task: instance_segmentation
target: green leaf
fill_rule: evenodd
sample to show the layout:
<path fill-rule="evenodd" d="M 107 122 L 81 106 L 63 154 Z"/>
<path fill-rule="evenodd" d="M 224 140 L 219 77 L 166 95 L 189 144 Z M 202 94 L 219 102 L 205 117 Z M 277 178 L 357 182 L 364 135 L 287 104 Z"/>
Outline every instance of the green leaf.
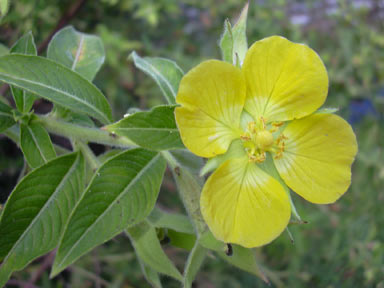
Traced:
<path fill-rule="evenodd" d="M 196 276 L 201 266 L 202 265 L 207 253 L 207 249 L 200 245 L 200 243 L 196 242 L 195 245 L 189 255 L 188 258 L 184 272 L 184 280 L 183 284 L 184 284 L 183 288 L 190 288 L 192 287 L 192 283 Z"/>
<path fill-rule="evenodd" d="M 203 233 L 207 228 L 204 220 L 201 214 L 199 202 L 201 189 L 201 179 L 197 176 L 192 173 L 179 162 L 177 160 L 169 151 L 163 151 L 162 153 L 165 158 L 172 169 L 172 174 L 174 178 L 178 188 L 179 193 L 190 219 L 191 219 L 196 232 L 199 234 Z"/>
<path fill-rule="evenodd" d="M 151 213 L 148 217 L 148 221 L 156 228 L 165 228 L 172 229 L 179 232 L 185 233 L 194 234 L 194 229 L 188 217 L 182 214 L 170 213 L 164 211 L 159 208 L 155 207 Z"/>
<path fill-rule="evenodd" d="M 194 246 L 196 239 L 195 232 L 193 227 L 188 217 L 182 214 L 170 213 L 164 211 L 156 207 L 152 212 L 147 219 L 151 224 L 153 226 L 157 228 L 163 228 L 167 229 L 167 235 L 170 240 L 170 244 L 175 247 L 181 248 L 190 251 Z"/>
<path fill-rule="evenodd" d="M 139 259 L 138 260 L 140 264 L 141 268 L 141 269 L 146 280 L 150 283 L 152 287 L 157 288 L 162 288 L 162 287 L 159 275 L 155 270 L 146 265 Z"/>
<path fill-rule="evenodd" d="M 48 46 L 47 57 L 77 72 L 90 81 L 92 81 L 104 62 L 105 58 L 104 46 L 100 38 L 96 36 L 79 32 L 75 30 L 72 26 L 68 26 L 57 32 L 53 37 Z M 93 122 L 89 117 L 85 115 L 70 112 L 62 107 L 55 105 L 54 111 L 60 118 L 64 118 L 66 121 L 75 123 L 86 126 L 93 127 Z"/>
<path fill-rule="evenodd" d="M 0 101 L 0 132 L 1 132 L 16 124 L 13 117 L 12 108 Z"/>
<path fill-rule="evenodd" d="M 10 3 L 10 0 L 0 0 L 0 19 L 4 17 L 8 12 Z"/>
<path fill-rule="evenodd" d="M 245 248 L 241 246 L 232 244 L 232 255 L 228 256 L 225 252 L 226 248 L 226 244 L 218 240 L 214 237 L 210 231 L 208 231 L 203 234 L 199 240 L 199 242 L 202 246 L 206 248 L 214 251 L 223 259 L 229 263 L 234 266 L 257 276 L 267 282 L 265 275 L 261 271 L 256 261 L 255 255 L 253 249 Z"/>
<path fill-rule="evenodd" d="M 241 246 L 232 244 L 233 254 L 230 256 L 226 255 L 225 252 L 216 252 L 220 257 L 232 265 L 238 268 L 254 275 L 260 278 L 266 282 L 268 282 L 265 276 L 260 269 L 256 261 L 255 254 L 253 250 L 248 248 L 245 248 Z"/>
<path fill-rule="evenodd" d="M 136 67 L 152 77 L 157 84 L 160 88 L 165 98 L 169 104 L 175 104 L 175 101 L 180 81 L 184 74 L 181 68 L 173 61 L 166 59 L 162 58 L 148 57 L 140 57 L 136 52 L 132 52 L 130 56 L 133 60 Z"/>
<path fill-rule="evenodd" d="M 160 244 L 159 240 L 157 236 L 156 229 L 151 225 L 148 222 L 144 221 L 135 226 L 127 229 L 127 232 L 135 249 L 137 256 L 147 265 L 159 273 L 167 275 L 172 277 L 180 281 L 184 280 L 180 273 L 164 252 Z"/>
<path fill-rule="evenodd" d="M 28 31 L 28 33 L 21 37 L 13 46 L 10 50 L 10 54 L 14 54 L 37 55 L 37 51 L 32 33 Z M 24 90 L 11 86 L 11 91 L 14 98 L 17 109 L 21 112 L 27 112 L 31 109 L 34 102 L 37 97 L 34 95 Z"/>
<path fill-rule="evenodd" d="M 156 202 L 166 164 L 163 158 L 157 153 L 138 148 L 123 152 L 105 162 L 96 172 L 85 193 L 72 214 L 59 246 L 56 258 L 50 276 L 54 276 L 78 259 L 78 258 L 98 245 L 107 241 L 131 225 L 141 222 L 152 210 Z"/>
<path fill-rule="evenodd" d="M 244 7 L 236 23 L 233 27 L 232 29 L 233 43 L 233 64 L 236 65 L 236 58 L 238 58 L 241 64 L 243 63 L 248 47 L 246 33 L 246 24 L 248 12 L 249 3 L 247 3 Z"/>
<path fill-rule="evenodd" d="M 38 123 L 30 123 L 29 125 L 21 124 L 20 127 L 20 145 L 24 155 L 28 163 L 31 168 L 35 168 L 43 164 L 56 157 L 56 154 L 49 135 L 42 125 Z"/>
<path fill-rule="evenodd" d="M 219 46 L 221 51 L 222 57 L 223 60 L 230 63 L 233 63 L 233 55 L 232 57 L 233 51 L 233 39 L 231 23 L 230 23 L 229 19 L 226 19 L 224 23 L 224 30 L 219 42 Z"/>
<path fill-rule="evenodd" d="M 202 168 L 204 164 L 204 162 L 203 158 L 197 156 L 188 150 L 186 149 L 179 149 L 175 150 L 169 151 L 172 155 L 177 161 L 179 163 L 184 167 L 194 174 L 195 175 L 199 175 L 200 171 Z"/>
<path fill-rule="evenodd" d="M 0 56 L 0 80 L 23 89 L 40 96 L 74 111 L 87 114 L 106 124 L 110 122 L 112 118 L 111 109 L 103 94 L 91 83 L 77 73 L 57 63 L 42 57 L 25 55 L 14 55 Z"/>
<path fill-rule="evenodd" d="M 72 26 L 68 26 L 57 32 L 53 37 L 48 46 L 47 53 L 48 58 L 60 63 L 69 68 L 77 72 L 90 81 L 92 81 L 104 62 L 105 58 L 104 46 L 100 38 L 96 36 L 79 32 L 75 30 Z"/>
<path fill-rule="evenodd" d="M 0 257 L 3 261 L 0 267 L 0 287 L 4 286 L 13 271 L 21 270 L 31 261 L 55 248 L 66 223 L 70 213 L 84 190 L 84 160 L 80 153 L 73 153 L 57 158 L 34 170 L 22 179 L 13 191 L 4 208 L 0 221 Z"/>
<path fill-rule="evenodd" d="M 5 55 L 9 53 L 9 51 L 8 47 L 0 43 L 0 56 L 1 56 Z"/>
<path fill-rule="evenodd" d="M 158 106 L 147 112 L 138 112 L 128 116 L 116 123 L 105 127 L 105 129 L 118 135 L 127 137 L 139 146 L 152 150 L 166 150 L 170 149 L 185 148 L 181 141 L 180 135 L 176 125 L 174 113 L 175 106 Z"/>
<path fill-rule="evenodd" d="M 196 235 L 193 233 L 185 233 L 181 232 L 171 229 L 167 229 L 167 236 L 169 239 L 172 246 L 187 250 L 187 251 L 191 251 L 193 248 L 195 244 L 196 240 Z"/>
<path fill-rule="evenodd" d="M 226 247 L 226 244 L 216 239 L 210 231 L 209 230 L 204 233 L 203 233 L 199 239 L 199 243 L 204 247 L 211 250 L 216 251 L 222 252 L 225 251 Z"/>
<path fill-rule="evenodd" d="M 223 61 L 229 62 L 239 67 L 243 63 L 248 47 L 246 33 L 246 25 L 248 10 L 249 3 L 247 3 L 243 9 L 237 21 L 233 27 L 228 19 L 225 20 L 224 25 L 224 30 L 219 42 L 219 46 L 221 51 Z"/>

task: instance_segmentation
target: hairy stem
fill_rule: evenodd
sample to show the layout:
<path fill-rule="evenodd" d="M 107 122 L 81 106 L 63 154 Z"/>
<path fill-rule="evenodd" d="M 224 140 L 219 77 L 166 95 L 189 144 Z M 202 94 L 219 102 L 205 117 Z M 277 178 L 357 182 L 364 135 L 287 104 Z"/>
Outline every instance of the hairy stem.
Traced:
<path fill-rule="evenodd" d="M 41 124 L 51 133 L 62 136 L 72 139 L 77 140 L 84 142 L 91 142 L 105 145 L 110 146 L 128 148 L 128 147 L 137 146 L 137 145 L 128 139 L 121 137 L 98 128 L 92 128 L 61 121 L 54 118 L 50 116 L 43 116 L 37 115 L 37 119 L 33 120 L 38 122 Z"/>

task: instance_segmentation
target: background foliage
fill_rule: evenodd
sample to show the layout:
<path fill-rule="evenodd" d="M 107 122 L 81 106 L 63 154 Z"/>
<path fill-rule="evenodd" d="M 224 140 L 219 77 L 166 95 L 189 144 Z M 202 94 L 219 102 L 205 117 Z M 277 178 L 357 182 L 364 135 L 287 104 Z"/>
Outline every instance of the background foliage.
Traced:
<path fill-rule="evenodd" d="M 302 201 L 298 196 L 294 199 L 300 214 L 310 224 L 291 226 L 294 245 L 287 234 L 257 252 L 259 261 L 273 285 L 291 287 L 384 287 L 384 214 L 380 212 L 384 202 L 384 117 L 384 1 L 263 1 L 250 1 L 247 32 L 249 43 L 270 35 L 282 35 L 293 41 L 307 43 L 320 54 L 329 72 L 330 88 L 326 106 L 339 107 L 339 113 L 350 121 L 358 137 L 359 153 L 353 168 L 353 176 L 351 190 L 334 205 L 318 206 Z M 119 119 L 132 107 L 148 108 L 165 102 L 161 92 L 153 81 L 134 66 L 128 56 L 134 49 L 142 56 L 159 56 L 175 60 L 185 72 L 205 59 L 220 58 L 217 42 L 226 16 L 233 20 L 244 4 L 236 0 L 123 0 L 81 1 L 57 0 L 14 0 L 0 27 L 0 42 L 10 48 L 17 39 L 29 31 L 33 33 L 40 55 L 46 55 L 46 39 L 60 26 L 71 24 L 79 31 L 99 35 L 105 44 L 106 61 L 95 79 L 95 84 L 104 92 L 112 106 L 115 119 Z M 37 277 L 36 284 L 40 287 L 62 287 L 68 283 L 71 287 L 147 287 L 129 240 L 121 235 L 82 258 L 53 281 L 48 280 L 51 254 L 35 262 L 23 271 L 15 274 L 12 282 L 16 286 L 32 277 Z M 255 277 L 230 266 L 219 258 L 208 257 L 196 281 L 196 287 L 262 287 L 267 285 Z M 22 154 L 7 138 L 0 138 L 0 199 L 4 202 L 15 183 L 23 165 Z M 168 171 L 159 196 L 161 205 L 169 210 L 182 212 L 183 208 L 177 197 L 177 191 Z M 166 252 L 180 269 L 185 261 L 186 252 L 164 245 Z M 50 103 L 38 99 L 33 108 L 42 113 L 50 110 Z M 164 287 L 179 287 L 176 281 L 166 277 Z M 104 152 L 104 147 L 94 145 L 94 152 Z M 2 93 L 9 95 L 2 87 Z"/>

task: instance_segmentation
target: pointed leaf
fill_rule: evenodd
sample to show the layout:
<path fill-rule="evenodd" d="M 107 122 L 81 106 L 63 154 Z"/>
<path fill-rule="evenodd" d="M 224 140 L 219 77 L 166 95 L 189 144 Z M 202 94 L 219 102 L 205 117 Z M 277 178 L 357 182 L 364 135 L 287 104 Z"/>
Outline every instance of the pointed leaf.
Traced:
<path fill-rule="evenodd" d="M 225 20 L 224 25 L 224 30 L 219 42 L 219 46 L 222 54 L 222 59 L 227 62 L 231 63 L 237 66 L 241 66 L 248 48 L 246 33 L 246 25 L 248 10 L 249 3 L 247 3 L 243 9 L 235 25 L 232 26 L 228 19 Z"/>
<path fill-rule="evenodd" d="M 28 125 L 20 124 L 20 142 L 21 148 L 26 159 L 28 163 L 31 168 L 35 168 L 43 164 L 56 157 L 56 154 L 49 135 L 45 129 L 41 124 L 37 123 L 31 123 Z"/>
<path fill-rule="evenodd" d="M 8 12 L 10 3 L 10 0 L 0 0 L 0 19 L 4 17 Z"/>
<path fill-rule="evenodd" d="M 192 286 L 193 280 L 195 279 L 196 275 L 200 268 L 203 263 L 207 253 L 207 249 L 206 249 L 197 242 L 196 242 L 194 247 L 190 253 L 188 257 L 187 263 L 184 272 L 184 280 L 183 284 L 184 284 L 183 288 L 191 288 Z"/>
<path fill-rule="evenodd" d="M 91 83 L 77 73 L 57 63 L 42 57 L 15 54 L 0 57 L 0 80 L 23 89 L 40 96 L 74 111 L 87 114 L 97 119 L 103 123 L 109 123 L 112 118 L 110 106 L 101 92 Z"/>
<path fill-rule="evenodd" d="M 162 286 L 159 275 L 155 270 L 146 265 L 139 259 L 138 260 L 140 264 L 141 268 L 141 269 L 146 280 L 150 283 L 152 287 L 157 288 L 162 288 Z"/>
<path fill-rule="evenodd" d="M 57 158 L 36 169 L 22 179 L 10 196 L 4 208 L 0 221 L 0 257 L 3 261 L 0 267 L 0 288 L 5 284 L 13 271 L 21 270 L 31 261 L 55 248 L 71 211 L 84 189 L 84 161 L 81 154 L 75 153 Z"/>
<path fill-rule="evenodd" d="M 179 83 L 184 74 L 181 68 L 173 61 L 166 59 L 162 58 L 148 57 L 140 57 L 136 52 L 132 52 L 130 56 L 133 60 L 136 67 L 152 77 L 157 84 L 160 88 L 165 98 L 169 104 L 174 104 L 176 103 L 175 99 L 177 94 Z"/>
<path fill-rule="evenodd" d="M 249 4 L 248 2 L 243 9 L 236 23 L 233 27 L 232 29 L 233 43 L 233 51 L 232 49 L 233 57 L 233 64 L 236 65 L 236 59 L 240 60 L 240 64 L 242 64 L 248 49 L 248 46 L 246 34 L 246 24 L 248 12 L 248 8 Z"/>
<path fill-rule="evenodd" d="M 14 117 L 13 118 L 12 108 L 0 101 L 0 132 L 1 132 L 7 129 L 15 124 Z"/>
<path fill-rule="evenodd" d="M 162 154 L 166 159 L 169 165 L 172 169 L 172 174 L 174 178 L 178 188 L 181 198 L 186 209 L 197 234 L 201 234 L 206 231 L 207 227 L 201 213 L 200 208 L 199 202 L 201 189 L 201 179 L 197 176 L 193 174 L 180 162 L 168 151 L 163 151 Z"/>
<path fill-rule="evenodd" d="M 222 57 L 223 60 L 230 63 L 233 63 L 233 44 L 232 27 L 230 22 L 227 18 L 224 23 L 224 30 L 219 42 L 219 46 L 221 51 Z"/>
<path fill-rule="evenodd" d="M 105 58 L 104 46 L 100 38 L 96 36 L 79 32 L 75 30 L 72 26 L 68 26 L 57 32 L 53 37 L 48 46 L 47 53 L 47 58 L 51 59 L 62 64 L 67 67 L 77 72 L 90 81 L 92 81 L 104 62 Z"/>
<path fill-rule="evenodd" d="M 264 275 L 261 271 L 256 261 L 254 250 L 237 245 L 232 245 L 233 252 L 232 256 L 225 255 L 225 252 L 216 252 L 220 257 L 232 265 L 238 268 L 254 275 L 266 281 L 267 281 Z"/>
<path fill-rule="evenodd" d="M 192 219 L 194 227 L 199 234 L 206 230 L 207 227 L 203 218 L 199 207 L 199 203 L 198 199 L 200 198 L 201 186 L 200 182 L 197 176 L 193 175 L 189 170 L 182 166 L 178 166 L 173 169 L 173 176 L 177 185 L 179 191 L 181 195 L 184 205 L 188 207 L 186 211 L 189 211 L 189 217 Z"/>
<path fill-rule="evenodd" d="M 91 249 L 109 240 L 129 226 L 138 223 L 148 216 L 156 202 L 166 164 L 164 159 L 157 153 L 138 148 L 123 152 L 105 162 L 96 172 L 85 193 L 72 214 L 65 232 L 59 246 L 51 275 L 56 275 Z"/>
<path fill-rule="evenodd" d="M 105 127 L 105 129 L 118 135 L 127 137 L 139 146 L 152 150 L 166 150 L 170 149 L 185 148 L 181 141 L 180 135 L 176 125 L 174 114 L 175 106 L 158 106 L 147 112 L 138 112 L 128 116 L 116 123 Z"/>
<path fill-rule="evenodd" d="M 242 246 L 232 244 L 232 255 L 228 256 L 225 252 L 226 244 L 214 238 L 214 237 L 210 231 L 206 231 L 199 240 L 199 242 L 202 246 L 206 248 L 215 251 L 223 259 L 229 263 L 243 270 L 255 275 L 259 277 L 265 281 L 265 277 L 258 266 L 256 260 L 254 252 L 252 249 L 242 247 Z"/>
<path fill-rule="evenodd" d="M 14 54 L 37 55 L 37 51 L 32 33 L 28 31 L 28 33 L 21 37 L 13 46 L 10 50 L 10 54 Z M 26 91 L 13 86 L 11 86 L 11 91 L 14 98 L 17 109 L 21 112 L 27 112 L 31 109 L 34 102 L 37 97 L 34 95 Z"/>
<path fill-rule="evenodd" d="M 180 273 L 164 252 L 160 244 L 155 228 L 148 223 L 145 221 L 137 225 L 127 229 L 128 235 L 135 249 L 136 253 L 141 260 L 147 265 L 159 273 L 167 275 L 172 277 L 180 281 L 183 279 Z"/>

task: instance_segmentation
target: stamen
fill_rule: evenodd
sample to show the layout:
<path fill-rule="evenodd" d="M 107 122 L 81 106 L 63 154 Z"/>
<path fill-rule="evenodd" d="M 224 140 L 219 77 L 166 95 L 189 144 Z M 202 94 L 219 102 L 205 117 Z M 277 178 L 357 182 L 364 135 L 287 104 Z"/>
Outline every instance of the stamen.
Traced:
<path fill-rule="evenodd" d="M 284 123 L 282 122 L 271 122 L 271 128 L 267 129 L 267 121 L 261 116 L 257 122 L 252 121 L 247 124 L 247 130 L 239 137 L 243 142 L 243 146 L 248 156 L 250 162 L 261 163 L 265 161 L 267 156 L 266 152 L 269 152 L 275 154 L 273 158 L 278 159 L 282 157 L 285 147 L 284 140 L 288 138 L 281 134 L 275 140 L 272 133 L 278 130 Z"/>

